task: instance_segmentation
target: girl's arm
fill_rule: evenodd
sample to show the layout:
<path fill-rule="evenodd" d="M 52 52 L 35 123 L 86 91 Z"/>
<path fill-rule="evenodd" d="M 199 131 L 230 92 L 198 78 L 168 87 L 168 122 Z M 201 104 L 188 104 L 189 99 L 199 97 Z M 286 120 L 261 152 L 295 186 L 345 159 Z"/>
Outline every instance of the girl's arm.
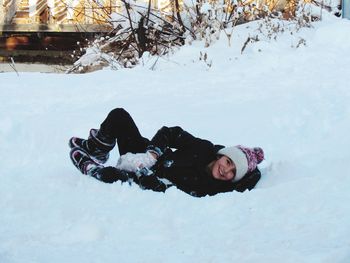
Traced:
<path fill-rule="evenodd" d="M 183 149 L 189 147 L 213 147 L 213 144 L 209 141 L 205 140 L 195 137 L 178 126 L 172 127 L 168 127 L 164 126 L 158 131 L 152 139 L 151 142 L 152 145 L 159 148 L 163 153 L 167 147 L 168 148 Z"/>

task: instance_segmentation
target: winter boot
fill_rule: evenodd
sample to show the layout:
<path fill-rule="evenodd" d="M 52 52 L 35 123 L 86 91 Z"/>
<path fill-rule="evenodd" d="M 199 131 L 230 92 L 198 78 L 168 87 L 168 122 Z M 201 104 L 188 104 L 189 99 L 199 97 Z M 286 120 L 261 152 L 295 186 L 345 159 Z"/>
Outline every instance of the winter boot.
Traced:
<path fill-rule="evenodd" d="M 102 135 L 100 131 L 96 129 L 92 129 L 91 128 L 90 133 L 88 140 L 86 140 L 76 137 L 72 137 L 69 141 L 69 145 L 71 148 L 78 147 L 84 150 L 95 162 L 103 164 L 104 163 L 108 160 L 109 156 L 109 152 L 113 149 L 116 143 L 114 139 L 107 138 L 106 136 Z"/>
<path fill-rule="evenodd" d="M 76 166 L 78 170 L 80 170 L 83 174 L 95 177 L 99 170 L 100 170 L 104 167 L 93 160 L 90 158 L 89 154 L 82 149 L 78 147 L 75 147 L 71 149 L 70 153 L 70 157 L 74 165 L 75 166 Z"/>

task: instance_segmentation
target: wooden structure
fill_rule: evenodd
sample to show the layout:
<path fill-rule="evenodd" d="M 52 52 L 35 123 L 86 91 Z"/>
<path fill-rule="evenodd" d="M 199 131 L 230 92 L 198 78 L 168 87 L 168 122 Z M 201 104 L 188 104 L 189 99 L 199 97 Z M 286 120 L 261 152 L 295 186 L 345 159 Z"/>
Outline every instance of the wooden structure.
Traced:
<path fill-rule="evenodd" d="M 36 59 L 45 62 L 49 61 L 55 62 L 59 60 L 67 63 L 67 59 L 71 59 L 72 50 L 78 50 L 97 34 L 104 34 L 111 31 L 112 27 L 109 22 L 111 14 L 118 11 L 119 6 L 117 0 L 0 0 L 0 60 L 6 61 L 10 57 L 15 57 L 17 61 L 27 61 L 34 62 Z"/>
<path fill-rule="evenodd" d="M 116 0 L 101 0 L 97 1 L 87 0 L 6 0 L 0 0 L 0 31 L 5 32 L 102 32 L 109 31 L 111 28 L 108 22 L 111 14 L 118 8 Z"/>
<path fill-rule="evenodd" d="M 107 32 L 111 29 L 110 22 L 112 13 L 120 13 L 123 4 L 121 0 L 0 0 L 0 32 Z M 151 0 L 154 8 L 165 10 L 171 6 L 172 0 Z M 141 1 L 148 2 L 148 0 L 139 0 Z"/>
<path fill-rule="evenodd" d="M 112 25 L 110 22 L 114 13 L 121 13 L 125 7 L 122 0 L 0 0 L 0 61 L 9 61 L 13 59 L 17 62 L 39 62 L 47 64 L 69 64 L 73 62 L 86 45 L 98 35 L 110 33 L 113 29 Z M 173 10 L 174 0 L 151 0 L 152 7 L 166 12 Z M 149 0 L 140 0 L 137 0 L 141 5 L 142 1 L 146 7 Z"/>

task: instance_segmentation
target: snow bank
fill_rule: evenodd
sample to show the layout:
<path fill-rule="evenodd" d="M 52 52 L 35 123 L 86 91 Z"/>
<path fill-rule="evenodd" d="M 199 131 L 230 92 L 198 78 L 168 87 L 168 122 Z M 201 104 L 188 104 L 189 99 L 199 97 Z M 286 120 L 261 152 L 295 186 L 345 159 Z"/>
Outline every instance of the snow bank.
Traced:
<path fill-rule="evenodd" d="M 195 42 L 171 56 L 157 60 L 153 71 L 148 69 L 156 62 L 145 58 L 143 65 L 131 70 L 103 71 L 82 75 L 39 74 L 40 73 L 1 74 L 0 121 L 0 263 L 32 262 L 270 262 L 333 262 L 344 263 L 350 261 L 350 209 L 348 204 L 350 179 L 347 170 L 350 144 L 347 133 L 350 126 L 350 95 L 347 78 L 350 62 L 350 21 L 332 18 L 295 33 L 278 34 L 277 40 L 270 40 L 257 31 L 258 24 L 241 25 L 233 33 L 231 47 L 227 47 L 227 40 L 223 37 L 208 50 Z M 164 194 L 141 190 L 136 186 L 105 184 L 81 175 L 69 162 L 67 141 L 73 135 L 87 137 L 89 128 L 96 127 L 113 107 L 124 107 L 133 115 L 143 135 L 150 137 L 163 125 L 180 125 L 193 134 L 221 144 L 244 144 L 248 146 L 261 146 L 266 154 L 266 160 L 261 167 L 263 176 L 256 189 L 242 194 L 235 192 L 202 198 L 193 198 L 174 188 Z M 248 36 L 257 34 L 261 41 L 248 44 L 241 55 L 241 49 Z M 206 53 L 211 65 L 200 59 L 200 52 Z M 108 164 L 115 164 L 118 156 L 114 151 Z M 301 38 L 306 43 L 296 48 Z"/>

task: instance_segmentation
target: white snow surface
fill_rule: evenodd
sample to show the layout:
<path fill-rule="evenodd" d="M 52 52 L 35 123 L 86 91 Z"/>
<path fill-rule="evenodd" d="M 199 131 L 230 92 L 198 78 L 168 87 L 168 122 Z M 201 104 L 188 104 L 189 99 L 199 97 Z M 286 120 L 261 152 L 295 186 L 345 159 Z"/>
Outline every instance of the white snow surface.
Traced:
<path fill-rule="evenodd" d="M 234 30 L 230 48 L 225 34 L 211 48 L 204 48 L 202 42 L 194 42 L 168 57 L 156 60 L 145 57 L 143 64 L 133 69 L 106 70 L 80 75 L 29 73 L 2 73 L 0 85 L 0 263 L 125 262 L 235 262 L 350 263 L 350 178 L 348 163 L 350 159 L 350 93 L 349 84 L 350 62 L 350 21 L 324 16 L 322 21 L 298 32 L 279 34 L 276 40 L 269 40 L 257 31 L 258 22 L 239 26 Z M 98 127 L 110 110 L 116 107 L 123 107 L 129 111 L 144 136 L 151 138 L 160 127 L 179 125 L 196 136 L 208 139 L 217 144 L 259 146 L 264 149 L 266 159 L 260 166 L 262 177 L 255 190 L 240 193 L 236 192 L 219 194 L 212 197 L 194 198 L 172 187 L 165 194 L 140 190 L 137 185 L 105 184 L 83 175 L 71 164 L 67 142 L 71 136 L 87 137 L 89 129 Z M 248 44 L 241 55 L 241 49 L 248 35 L 252 36 L 259 34 L 260 41 Z M 115 149 L 107 163 L 114 166 L 119 156 Z M 200 52 L 207 53 L 207 63 L 199 60 Z"/>

